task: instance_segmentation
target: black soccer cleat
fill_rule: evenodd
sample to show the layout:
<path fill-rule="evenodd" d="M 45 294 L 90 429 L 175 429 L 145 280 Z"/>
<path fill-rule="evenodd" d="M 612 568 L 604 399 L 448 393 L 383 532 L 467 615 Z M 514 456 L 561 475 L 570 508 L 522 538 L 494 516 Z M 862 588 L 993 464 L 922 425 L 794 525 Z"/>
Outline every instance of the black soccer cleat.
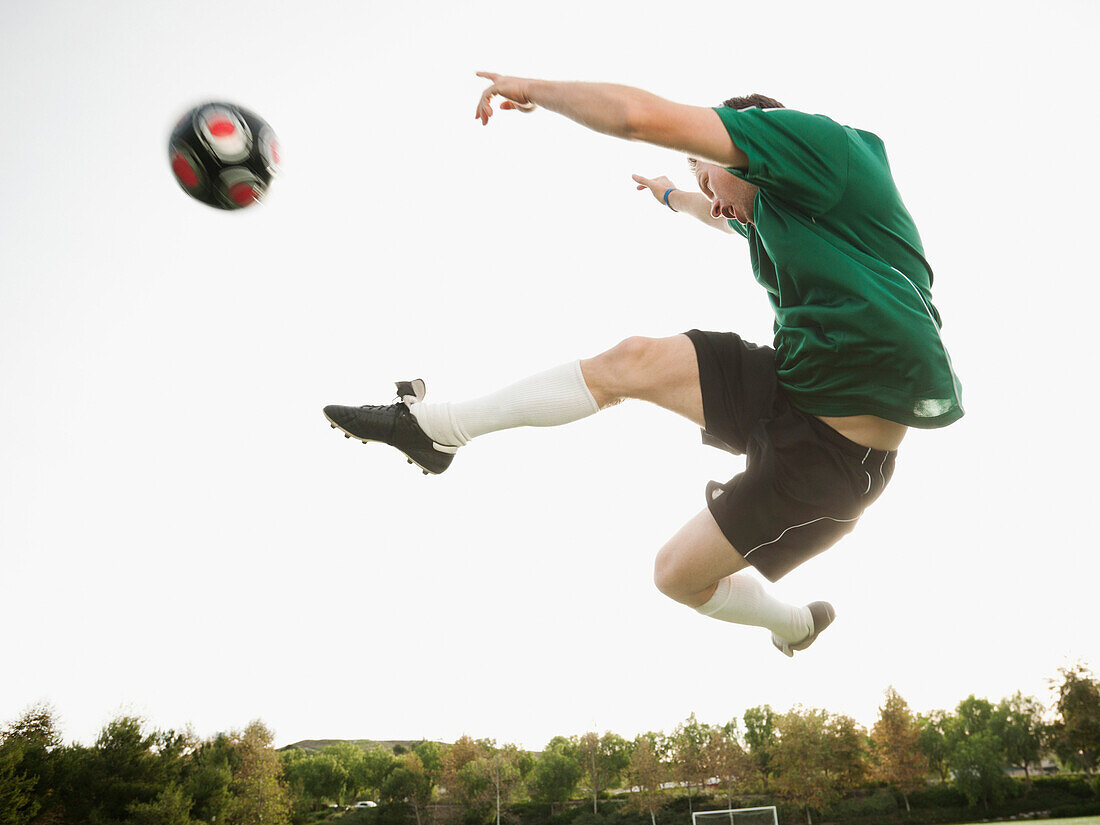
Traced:
<path fill-rule="evenodd" d="M 808 636 L 796 643 L 789 643 L 784 641 L 773 632 L 772 637 L 772 642 L 774 646 L 788 657 L 792 657 L 795 651 L 802 651 L 809 647 L 816 639 L 832 622 L 835 618 L 835 610 L 829 602 L 817 601 L 806 606 L 810 609 L 813 628 Z"/>
<path fill-rule="evenodd" d="M 373 441 L 389 444 L 404 453 L 409 462 L 418 465 L 425 473 L 440 474 L 449 467 L 458 448 L 435 443 L 423 430 L 410 410 L 410 404 L 423 400 L 426 390 L 424 381 L 418 380 L 396 383 L 398 399 L 390 405 L 366 405 L 357 407 L 333 405 L 324 407 L 324 414 L 333 428 L 339 429 L 349 438 L 356 438 L 365 443 Z"/>

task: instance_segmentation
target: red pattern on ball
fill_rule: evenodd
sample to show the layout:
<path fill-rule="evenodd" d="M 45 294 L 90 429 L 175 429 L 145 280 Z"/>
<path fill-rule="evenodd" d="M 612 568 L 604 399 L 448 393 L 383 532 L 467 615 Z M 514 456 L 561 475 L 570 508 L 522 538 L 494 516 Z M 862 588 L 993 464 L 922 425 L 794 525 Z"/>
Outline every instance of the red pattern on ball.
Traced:
<path fill-rule="evenodd" d="M 257 198 L 257 194 L 255 190 L 250 184 L 241 182 L 233 185 L 229 188 L 228 193 L 231 199 L 240 206 L 246 206 L 254 202 Z"/>
<path fill-rule="evenodd" d="M 233 134 L 236 130 L 235 125 L 229 120 L 224 118 L 220 118 L 209 122 L 208 127 L 211 134 L 216 137 L 227 137 Z"/>
<path fill-rule="evenodd" d="M 188 188 L 193 188 L 198 185 L 198 178 L 197 174 L 187 159 L 180 152 L 174 152 L 171 163 L 173 171 L 181 182 Z"/>

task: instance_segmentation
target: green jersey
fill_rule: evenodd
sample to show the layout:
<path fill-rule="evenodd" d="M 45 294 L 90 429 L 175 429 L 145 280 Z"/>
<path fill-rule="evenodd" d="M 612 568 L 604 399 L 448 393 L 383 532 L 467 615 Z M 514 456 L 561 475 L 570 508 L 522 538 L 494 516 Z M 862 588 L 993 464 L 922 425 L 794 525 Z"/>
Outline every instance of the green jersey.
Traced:
<path fill-rule="evenodd" d="M 948 425 L 963 415 L 960 386 L 940 336 L 941 319 L 931 300 L 932 271 L 925 257 L 919 234 L 895 187 L 882 140 L 872 133 L 843 126 L 828 118 L 786 109 L 716 109 L 734 143 L 749 156 L 748 170 L 728 170 L 759 188 L 754 205 L 754 225 L 729 224 L 748 239 L 754 276 L 767 291 L 775 314 L 774 341 L 778 379 L 794 405 L 807 413 L 827 416 L 874 415 L 910 426 L 932 428 Z"/>

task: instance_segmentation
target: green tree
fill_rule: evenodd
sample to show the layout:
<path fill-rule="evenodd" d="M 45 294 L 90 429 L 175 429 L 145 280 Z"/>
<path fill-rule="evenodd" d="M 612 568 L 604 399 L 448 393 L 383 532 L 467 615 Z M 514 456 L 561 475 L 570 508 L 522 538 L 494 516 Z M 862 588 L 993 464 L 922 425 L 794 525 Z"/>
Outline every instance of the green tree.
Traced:
<path fill-rule="evenodd" d="M 744 737 L 749 756 L 748 767 L 759 781 L 761 789 L 764 793 L 768 793 L 769 781 L 774 773 L 774 757 L 778 742 L 776 730 L 777 717 L 770 705 L 762 705 L 746 710 L 742 717 L 746 727 Z"/>
<path fill-rule="evenodd" d="M 373 746 L 363 753 L 361 760 L 355 763 L 349 781 L 359 798 L 365 797 L 379 802 L 383 796 L 383 788 L 390 772 L 396 768 L 397 764 L 395 755 L 390 751 L 380 746 Z"/>
<path fill-rule="evenodd" d="M 824 710 L 806 709 L 797 706 L 775 720 L 779 743 L 774 755 L 775 774 L 772 787 L 780 797 L 802 807 L 805 812 L 808 825 L 812 822 L 811 809 L 821 810 L 839 798 L 839 785 L 829 774 L 828 768 L 830 759 L 828 726 L 828 716 Z"/>
<path fill-rule="evenodd" d="M 38 777 L 28 775 L 20 769 L 26 746 L 19 738 L 11 737 L 0 740 L 0 825 L 24 825 L 32 820 L 40 807 L 33 794 Z"/>
<path fill-rule="evenodd" d="M 241 755 L 230 738 L 222 732 L 214 737 L 199 744 L 189 756 L 182 786 L 183 792 L 193 800 L 190 816 L 204 822 L 221 822 L 232 797 L 230 789 L 234 772 L 241 764 Z"/>
<path fill-rule="evenodd" d="M 426 769 L 419 755 L 415 750 L 403 753 L 397 758 L 394 768 L 388 773 L 381 789 L 382 799 L 389 801 L 401 801 L 411 805 L 418 825 L 423 825 L 428 815 L 429 806 L 434 785 L 434 780 Z"/>
<path fill-rule="evenodd" d="M 868 738 L 865 730 L 850 717 L 842 714 L 825 713 L 825 726 L 826 772 L 840 791 L 847 791 L 863 784 L 867 778 L 868 759 L 867 748 Z"/>
<path fill-rule="evenodd" d="M 319 752 L 308 754 L 289 763 L 283 761 L 284 773 L 287 784 L 309 800 L 313 809 L 324 807 L 328 803 L 341 803 L 345 801 L 349 782 L 349 772 L 335 755 L 329 753 Z"/>
<path fill-rule="evenodd" d="M 970 805 L 975 806 L 981 803 L 984 807 L 1004 801 L 1012 782 L 1005 774 L 1003 768 L 1005 762 L 1003 745 L 989 730 L 969 735 L 955 743 L 949 761 L 953 776 L 953 783 L 967 798 Z"/>
<path fill-rule="evenodd" d="M 601 736 L 595 732 L 588 732 L 576 739 L 574 744 L 583 768 L 582 781 L 587 784 L 593 803 L 593 813 L 598 813 L 598 795 L 616 785 L 628 766 L 630 758 L 630 744 L 619 735 L 607 731 Z"/>
<path fill-rule="evenodd" d="M 699 722 L 693 712 L 689 717 L 676 728 L 669 738 L 672 751 L 672 764 L 673 778 L 677 781 L 685 783 L 688 789 L 689 811 L 693 811 L 694 795 L 694 788 L 703 790 L 710 775 L 707 757 L 707 747 L 711 737 L 712 727 L 708 724 Z"/>
<path fill-rule="evenodd" d="M 418 759 L 424 779 L 422 784 L 418 786 L 418 793 L 412 799 L 417 815 L 418 825 L 421 823 L 421 816 L 427 812 L 435 788 L 440 780 L 444 769 L 443 750 L 437 742 L 422 740 L 414 746 L 413 751 Z"/>
<path fill-rule="evenodd" d="M 992 732 L 999 737 L 1003 745 L 1008 764 L 1024 770 L 1026 793 L 1031 791 L 1030 767 L 1039 763 L 1048 734 L 1047 728 L 1042 719 L 1044 709 L 1036 698 L 1023 696 L 1018 690 L 1011 698 L 1002 699 L 995 710 L 991 722 Z"/>
<path fill-rule="evenodd" d="M 158 794 L 151 802 L 131 804 L 128 825 L 195 825 L 196 821 L 191 818 L 192 801 L 177 784 L 172 783 Z"/>
<path fill-rule="evenodd" d="M 0 824 L 21 823 L 43 810 L 53 801 L 50 797 L 54 779 L 54 754 L 62 742 L 54 711 L 48 704 L 40 703 L 29 707 L 20 717 L 0 731 Z"/>
<path fill-rule="evenodd" d="M 1086 666 L 1079 663 L 1071 667 L 1058 669 L 1062 679 L 1061 683 L 1054 686 L 1057 698 L 1055 704 L 1058 717 L 1052 728 L 1052 737 L 1055 752 L 1062 763 L 1076 770 L 1094 772 L 1100 759 L 1100 685 Z"/>
<path fill-rule="evenodd" d="M 929 763 L 919 746 L 921 727 L 908 705 L 891 685 L 886 691 L 884 704 L 879 708 L 879 717 L 871 732 L 875 760 L 874 777 L 898 789 L 902 794 L 907 811 L 910 811 L 909 794 L 923 786 L 929 770 Z"/>
<path fill-rule="evenodd" d="M 289 825 L 292 804 L 288 790 L 282 780 L 282 763 L 279 756 L 272 748 L 273 734 L 262 722 L 255 720 L 236 737 L 241 759 L 240 765 L 234 774 L 231 786 L 232 797 L 225 814 L 225 821 L 232 825 Z"/>
<path fill-rule="evenodd" d="M 152 802 L 168 782 L 165 765 L 154 750 L 159 737 L 156 732 L 145 732 L 142 720 L 136 717 L 122 716 L 106 724 L 92 749 L 75 749 L 70 764 L 74 769 L 67 778 L 65 811 L 79 820 L 86 818 L 108 823 L 128 820 L 130 807 L 135 804 Z"/>
<path fill-rule="evenodd" d="M 918 747 L 928 762 L 930 767 L 939 777 L 941 782 L 946 783 L 950 777 L 950 771 L 948 765 L 949 746 L 947 732 L 953 723 L 952 717 L 944 710 L 935 710 L 928 714 L 919 714 L 917 720 L 920 731 L 918 738 Z"/>
<path fill-rule="evenodd" d="M 668 765 L 661 760 L 657 743 L 661 735 L 651 732 L 634 738 L 626 774 L 631 787 L 631 792 L 625 805 L 626 810 L 649 814 L 652 825 L 657 825 L 656 816 L 664 802 L 665 792 L 664 785 L 669 775 Z"/>
<path fill-rule="evenodd" d="M 382 797 L 389 800 L 401 800 L 411 805 L 418 825 L 423 825 L 430 817 L 430 805 L 434 790 L 444 771 L 444 752 L 438 743 L 422 740 L 409 751 L 397 757 L 394 767 L 387 775 L 382 787 Z"/>
<path fill-rule="evenodd" d="M 491 747 L 485 759 L 486 766 L 495 795 L 495 817 L 496 825 L 501 825 L 502 806 L 510 802 L 522 784 L 525 774 L 525 768 L 529 773 L 530 763 L 526 753 L 513 744 L 508 744 L 500 748 Z"/>
<path fill-rule="evenodd" d="M 747 789 L 752 770 L 749 759 L 737 736 L 738 729 L 737 720 L 733 719 L 722 727 L 712 727 L 707 745 L 705 758 L 708 774 L 719 779 L 726 789 L 727 797 L 727 807 L 732 808 L 734 790 L 739 788 Z"/>
<path fill-rule="evenodd" d="M 425 773 L 436 782 L 442 773 L 444 765 L 443 759 L 444 755 L 444 750 L 438 743 L 427 740 L 422 740 L 413 746 L 413 751 L 417 756 Z"/>
<path fill-rule="evenodd" d="M 298 747 L 290 747 L 279 752 L 282 765 L 283 778 L 294 802 L 295 818 L 299 817 L 318 808 L 320 801 L 309 792 L 311 764 L 312 760 L 310 752 Z"/>
<path fill-rule="evenodd" d="M 61 737 L 56 718 L 56 713 L 48 703 L 37 703 L 29 708 L 15 721 L 6 727 L 0 736 L 0 740 L 18 738 L 29 744 L 39 744 L 48 749 L 55 748 L 61 744 Z"/>
<path fill-rule="evenodd" d="M 352 742 L 338 742 L 321 748 L 320 753 L 334 761 L 338 769 L 333 773 L 342 773 L 345 777 L 343 786 L 333 800 L 340 804 L 346 804 L 350 798 L 357 798 L 367 789 L 359 784 L 364 772 L 359 770 L 359 766 L 365 761 L 366 757 L 363 749 Z"/>
<path fill-rule="evenodd" d="M 583 771 L 574 747 L 566 738 L 558 736 L 554 738 L 547 744 L 530 772 L 527 782 L 529 792 L 533 799 L 549 804 L 552 812 L 555 805 L 565 802 L 571 798 L 579 785 Z"/>
<path fill-rule="evenodd" d="M 948 750 L 947 765 L 951 772 L 953 784 L 966 796 L 970 805 L 981 804 L 986 807 L 1004 800 L 1012 786 L 1011 779 L 1003 772 L 1006 761 L 1004 744 L 993 728 L 994 707 L 989 701 L 972 695 L 960 702 L 946 729 Z"/>
<path fill-rule="evenodd" d="M 487 822 L 493 807 L 495 791 L 488 763 L 492 744 L 464 735 L 447 750 L 443 760 L 444 766 L 442 783 L 446 788 L 448 796 L 464 808 L 466 822 Z"/>

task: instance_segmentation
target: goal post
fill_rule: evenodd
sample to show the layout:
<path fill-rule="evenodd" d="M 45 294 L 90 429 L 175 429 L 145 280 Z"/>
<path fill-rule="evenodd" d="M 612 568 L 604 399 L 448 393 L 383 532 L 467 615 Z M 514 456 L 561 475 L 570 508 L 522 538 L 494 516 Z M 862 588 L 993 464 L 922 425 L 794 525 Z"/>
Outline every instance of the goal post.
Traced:
<path fill-rule="evenodd" d="M 779 825 L 776 806 L 757 807 L 702 811 L 696 811 L 692 813 L 692 825 Z"/>

